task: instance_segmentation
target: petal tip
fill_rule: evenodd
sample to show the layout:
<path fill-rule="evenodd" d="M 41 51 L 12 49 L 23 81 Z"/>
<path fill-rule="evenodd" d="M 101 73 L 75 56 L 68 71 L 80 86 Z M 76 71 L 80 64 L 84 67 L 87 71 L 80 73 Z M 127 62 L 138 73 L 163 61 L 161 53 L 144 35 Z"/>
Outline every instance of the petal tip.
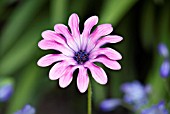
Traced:
<path fill-rule="evenodd" d="M 42 67 L 40 60 L 38 60 L 37 63 L 37 65 Z"/>
<path fill-rule="evenodd" d="M 49 75 L 49 79 L 52 80 L 56 80 L 59 79 L 54 77 L 56 76 L 53 75 L 51 70 L 50 69 Z"/>
<path fill-rule="evenodd" d="M 86 89 L 79 89 L 80 93 L 85 93 L 86 91 Z"/>
<path fill-rule="evenodd" d="M 99 82 L 100 84 L 104 85 L 109 81 L 107 80 L 101 80 L 103 81 Z"/>

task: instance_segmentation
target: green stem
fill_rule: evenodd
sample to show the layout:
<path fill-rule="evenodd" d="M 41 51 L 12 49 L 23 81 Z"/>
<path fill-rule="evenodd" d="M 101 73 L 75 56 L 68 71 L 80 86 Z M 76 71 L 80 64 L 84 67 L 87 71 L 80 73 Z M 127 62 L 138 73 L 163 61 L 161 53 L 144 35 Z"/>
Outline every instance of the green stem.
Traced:
<path fill-rule="evenodd" d="M 88 102 L 88 108 L 87 106 L 88 110 L 88 114 L 92 114 L 92 90 L 91 83 L 89 83 L 88 92 L 88 100 L 87 98 Z"/>

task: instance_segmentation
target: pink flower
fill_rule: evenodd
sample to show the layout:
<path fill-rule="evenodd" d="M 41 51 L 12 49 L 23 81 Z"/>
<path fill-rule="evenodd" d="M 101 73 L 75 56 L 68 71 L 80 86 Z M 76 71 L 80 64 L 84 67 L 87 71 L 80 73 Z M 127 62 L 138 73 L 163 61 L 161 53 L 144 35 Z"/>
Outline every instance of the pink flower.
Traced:
<path fill-rule="evenodd" d="M 92 27 L 98 23 L 98 18 L 97 16 L 93 16 L 87 19 L 84 24 L 84 29 L 82 33 L 83 34 L 80 34 L 79 27 L 79 19 L 78 15 L 74 13 L 69 18 L 68 24 L 71 30 L 71 33 L 69 30 L 65 25 L 61 24 L 57 24 L 53 27 L 55 31 L 47 30 L 42 33 L 43 40 L 41 40 L 38 44 L 39 47 L 44 50 L 48 50 L 50 49 L 55 50 L 61 52 L 61 54 L 49 54 L 41 58 L 40 59 L 37 64 L 42 67 L 45 67 L 50 65 L 54 63 L 56 63 L 51 69 L 49 73 L 49 77 L 51 80 L 55 80 L 59 79 L 59 83 L 60 87 L 64 88 L 68 86 L 71 82 L 73 78 L 73 73 L 78 67 L 79 71 L 77 79 L 77 85 L 80 92 L 82 93 L 86 91 L 88 87 L 89 81 L 89 79 L 87 71 L 89 69 L 91 72 L 93 78 L 100 84 L 106 84 L 108 79 L 106 74 L 104 70 L 100 67 L 94 64 L 93 62 L 99 62 L 103 64 L 107 67 L 113 70 L 117 70 L 121 69 L 121 68 L 120 64 L 116 61 L 122 59 L 122 56 L 116 50 L 109 48 L 99 48 L 102 46 L 107 43 L 115 43 L 120 42 L 123 38 L 117 35 L 109 35 L 113 30 L 111 24 L 102 24 L 98 26 L 97 27 L 91 34 L 91 31 Z"/>

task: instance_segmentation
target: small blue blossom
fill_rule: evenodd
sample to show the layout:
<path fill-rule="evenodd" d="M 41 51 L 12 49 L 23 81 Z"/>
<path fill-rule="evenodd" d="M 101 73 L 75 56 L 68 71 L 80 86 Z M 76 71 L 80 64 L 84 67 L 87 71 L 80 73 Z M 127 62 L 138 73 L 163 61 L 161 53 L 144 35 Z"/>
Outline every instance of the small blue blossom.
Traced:
<path fill-rule="evenodd" d="M 0 102 L 4 102 L 8 100 L 11 96 L 13 92 L 13 85 L 11 84 L 7 84 L 1 87 L 0 88 Z"/>
<path fill-rule="evenodd" d="M 134 105 L 134 108 L 137 109 L 138 109 L 142 106 L 148 102 L 148 97 L 147 99 L 148 92 L 149 94 L 151 90 L 150 86 L 146 86 L 140 85 L 142 84 L 137 81 L 133 81 L 135 82 L 128 83 L 124 83 L 121 87 L 122 92 L 124 92 L 125 93 L 124 98 L 124 100 L 126 103 Z"/>
<path fill-rule="evenodd" d="M 158 50 L 160 54 L 161 55 L 165 58 L 169 57 L 169 51 L 167 47 L 164 43 L 160 43 L 158 46 Z"/>
<path fill-rule="evenodd" d="M 24 106 L 23 109 L 20 110 L 14 113 L 15 114 L 35 114 L 35 108 L 34 108 L 28 104 Z"/>
<path fill-rule="evenodd" d="M 101 110 L 105 112 L 111 111 L 115 109 L 120 105 L 121 105 L 121 100 L 119 99 L 108 99 L 104 100 L 102 103 L 101 101 L 100 108 Z"/>
<path fill-rule="evenodd" d="M 154 105 L 150 108 L 142 110 L 141 114 L 169 114 L 168 111 L 167 109 L 166 111 L 165 104 L 162 100 L 162 102 L 158 103 L 160 104 Z"/>
<path fill-rule="evenodd" d="M 170 75 L 170 61 L 165 59 L 162 64 L 160 68 L 160 73 L 161 77 L 166 78 Z"/>
<path fill-rule="evenodd" d="M 5 102 L 6 101 L 12 96 L 13 92 L 13 87 L 14 83 L 13 85 L 13 79 L 11 78 L 0 78 L 0 102 Z"/>

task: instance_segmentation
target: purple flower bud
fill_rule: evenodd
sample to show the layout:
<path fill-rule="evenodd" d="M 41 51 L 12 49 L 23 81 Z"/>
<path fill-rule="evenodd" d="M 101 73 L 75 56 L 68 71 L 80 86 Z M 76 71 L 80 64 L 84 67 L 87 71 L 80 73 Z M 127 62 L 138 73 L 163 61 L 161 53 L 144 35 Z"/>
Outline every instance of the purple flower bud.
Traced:
<path fill-rule="evenodd" d="M 170 72 L 170 64 L 169 60 L 164 60 L 160 68 L 160 73 L 161 77 L 166 78 L 169 76 Z"/>
<path fill-rule="evenodd" d="M 161 42 L 158 46 L 158 50 L 160 54 L 161 55 L 166 58 L 169 56 L 169 51 L 166 45 L 162 43 Z"/>
<path fill-rule="evenodd" d="M 168 110 L 166 110 L 165 105 L 165 104 L 162 100 L 159 104 L 155 105 L 152 106 L 152 107 L 142 110 L 141 114 L 168 114 Z"/>
<path fill-rule="evenodd" d="M 15 114 L 35 114 L 35 108 L 34 108 L 28 104 L 24 106 L 23 109 L 20 110 L 14 113 Z"/>
<path fill-rule="evenodd" d="M 106 99 L 108 100 L 103 100 L 105 101 L 101 102 L 100 107 L 101 110 L 106 112 L 111 111 L 115 109 L 117 108 L 115 107 L 119 107 L 117 106 L 121 105 L 121 100 L 119 99 Z"/>
<path fill-rule="evenodd" d="M 0 87 L 0 102 L 4 102 L 8 100 L 11 96 L 13 92 L 13 85 L 11 84 L 7 84 Z"/>

